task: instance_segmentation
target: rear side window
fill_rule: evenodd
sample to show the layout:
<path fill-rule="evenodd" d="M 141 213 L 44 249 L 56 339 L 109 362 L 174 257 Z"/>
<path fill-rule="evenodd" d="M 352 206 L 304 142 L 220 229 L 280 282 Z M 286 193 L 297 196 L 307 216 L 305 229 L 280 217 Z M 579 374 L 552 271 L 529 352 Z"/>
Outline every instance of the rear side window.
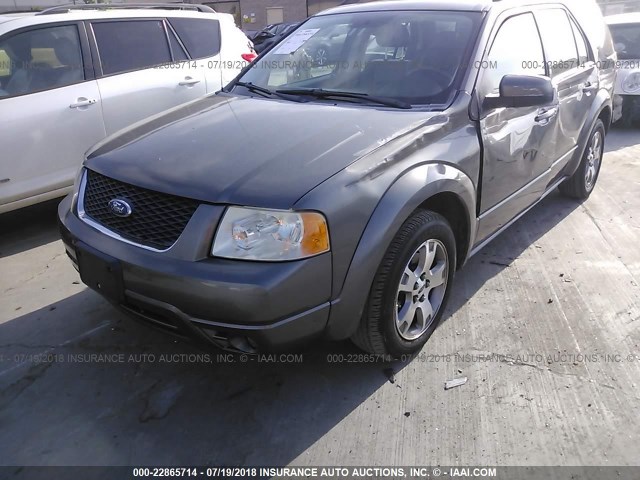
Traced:
<path fill-rule="evenodd" d="M 546 56 L 546 60 L 552 77 L 577 67 L 578 61 L 577 48 L 572 29 L 565 11 L 561 9 L 549 9 L 536 12 L 536 17 L 542 38 Z"/>
<path fill-rule="evenodd" d="M 182 41 L 192 59 L 210 57 L 218 54 L 220 50 L 220 29 L 219 22 L 214 19 L 188 18 L 170 18 L 169 21 Z"/>
<path fill-rule="evenodd" d="M 543 50 L 540 38 L 533 15 L 529 12 L 509 18 L 501 25 L 491 47 L 487 60 L 482 82 L 481 91 L 485 94 L 498 93 L 501 80 L 506 75 L 545 75 Z"/>
<path fill-rule="evenodd" d="M 107 75 L 142 69 L 165 63 L 171 62 L 171 56 L 163 22 L 158 20 L 149 20 L 139 21 L 133 21 L 101 22 L 92 24 L 99 52 L 103 73 Z"/>
<path fill-rule="evenodd" d="M 618 55 L 618 59 L 640 59 L 640 28 L 635 24 L 622 24 L 618 25 L 611 25 L 610 28 Z"/>

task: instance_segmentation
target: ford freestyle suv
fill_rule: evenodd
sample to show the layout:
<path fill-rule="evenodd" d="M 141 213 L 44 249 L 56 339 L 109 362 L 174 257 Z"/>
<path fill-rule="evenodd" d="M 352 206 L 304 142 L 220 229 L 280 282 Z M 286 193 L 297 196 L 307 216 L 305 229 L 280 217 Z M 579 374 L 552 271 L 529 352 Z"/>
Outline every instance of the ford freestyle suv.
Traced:
<path fill-rule="evenodd" d="M 242 56 L 252 54 L 252 44 L 235 25 L 232 15 L 215 13 L 210 7 L 195 5 L 155 5 L 151 8 L 132 8 L 128 6 L 94 5 L 55 7 L 39 13 L 0 15 L 0 202 L 1 213 L 69 194 L 85 152 L 98 141 L 149 116 L 217 91 L 235 77 L 248 62 Z"/>
<path fill-rule="evenodd" d="M 312 17 L 258 59 L 221 92 L 154 118 L 98 144 L 88 153 L 74 191 L 58 208 L 65 249 L 84 282 L 130 315 L 170 332 L 246 352 L 285 348 L 315 337 L 352 340 L 370 353 L 394 357 L 418 351 L 434 331 L 445 310 L 456 269 L 557 186 L 564 194 L 582 201 L 593 192 L 601 166 L 605 136 L 611 121 L 615 52 L 597 5 L 588 13 L 583 0 L 575 11 L 565 3 L 526 1 L 399 1 L 340 6 Z M 320 66 L 305 49 L 315 36 L 336 30 L 345 31 L 336 55 Z"/>

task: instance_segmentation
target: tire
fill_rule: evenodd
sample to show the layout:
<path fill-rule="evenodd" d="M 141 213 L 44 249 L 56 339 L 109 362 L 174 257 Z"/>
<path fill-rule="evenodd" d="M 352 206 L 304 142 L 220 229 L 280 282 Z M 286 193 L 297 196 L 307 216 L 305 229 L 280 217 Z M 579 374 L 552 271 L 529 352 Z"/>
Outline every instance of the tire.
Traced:
<path fill-rule="evenodd" d="M 559 188 L 561 193 L 568 197 L 583 200 L 587 199 L 594 190 L 600 172 L 604 150 L 605 128 L 602 120 L 598 119 L 589 137 L 586 149 L 579 165 L 574 174 L 561 184 Z"/>
<path fill-rule="evenodd" d="M 370 353 L 396 358 L 415 353 L 423 347 L 437 326 L 446 307 L 456 267 L 456 246 L 454 234 L 444 217 L 432 211 L 418 210 L 402 226 L 386 252 L 374 278 L 365 310 L 358 329 L 351 339 L 357 346 Z M 415 275 L 422 271 L 422 277 Z"/>

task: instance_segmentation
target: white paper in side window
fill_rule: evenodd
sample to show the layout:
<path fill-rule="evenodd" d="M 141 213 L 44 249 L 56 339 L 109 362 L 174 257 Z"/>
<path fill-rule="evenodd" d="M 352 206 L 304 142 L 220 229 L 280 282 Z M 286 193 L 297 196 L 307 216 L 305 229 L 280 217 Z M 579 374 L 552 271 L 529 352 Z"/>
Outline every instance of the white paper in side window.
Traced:
<path fill-rule="evenodd" d="M 304 44 L 314 35 L 321 29 L 303 29 L 305 30 L 296 31 L 283 42 L 273 53 L 277 55 L 286 55 L 294 53 L 297 50 Z"/>

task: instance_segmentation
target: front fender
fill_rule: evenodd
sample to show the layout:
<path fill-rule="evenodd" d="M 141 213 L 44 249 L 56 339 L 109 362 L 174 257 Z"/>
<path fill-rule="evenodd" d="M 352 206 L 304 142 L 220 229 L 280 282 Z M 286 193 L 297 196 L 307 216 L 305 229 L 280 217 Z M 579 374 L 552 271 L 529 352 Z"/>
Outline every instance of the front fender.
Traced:
<path fill-rule="evenodd" d="M 464 206 L 467 213 L 470 249 L 476 229 L 476 193 L 472 180 L 460 170 L 451 165 L 439 163 L 428 163 L 415 167 L 396 180 L 379 202 L 364 231 L 349 267 L 340 295 L 333 301 L 326 333 L 330 339 L 344 339 L 349 337 L 355 332 L 362 316 L 369 294 L 373 279 L 388 247 L 406 219 L 427 200 L 435 195 L 446 192 L 456 195 Z"/>

